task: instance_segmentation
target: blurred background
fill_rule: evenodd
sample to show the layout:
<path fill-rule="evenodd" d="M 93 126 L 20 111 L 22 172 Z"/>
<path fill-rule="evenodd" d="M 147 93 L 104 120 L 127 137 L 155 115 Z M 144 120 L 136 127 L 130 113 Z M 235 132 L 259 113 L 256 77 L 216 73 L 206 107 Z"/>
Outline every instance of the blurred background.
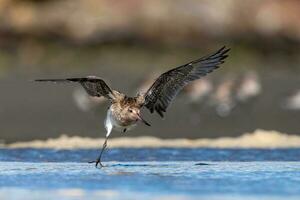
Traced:
<path fill-rule="evenodd" d="M 214 138 L 222 136 L 236 136 L 259 129 L 275 130 L 290 134 L 299 134 L 300 100 L 300 1 L 296 0 L 200 0 L 148 0 L 0 0 L 0 139 L 4 142 L 24 141 L 54 137 L 64 134 L 92 137 L 101 137 L 105 135 L 103 121 L 109 104 L 105 101 L 88 97 L 78 85 L 44 84 L 29 81 L 38 78 L 53 78 L 80 77 L 88 75 L 94 75 L 104 78 L 112 88 L 134 96 L 138 89 L 146 89 L 159 74 L 171 68 L 181 65 L 215 51 L 225 45 L 231 48 L 230 56 L 222 67 L 205 78 L 195 82 L 184 89 L 169 109 L 164 120 L 157 115 L 151 115 L 145 110 L 145 118 L 153 124 L 151 128 L 141 125 L 126 135 L 131 136 L 150 135 L 165 138 Z M 120 136 L 120 133 L 113 132 L 112 136 Z"/>

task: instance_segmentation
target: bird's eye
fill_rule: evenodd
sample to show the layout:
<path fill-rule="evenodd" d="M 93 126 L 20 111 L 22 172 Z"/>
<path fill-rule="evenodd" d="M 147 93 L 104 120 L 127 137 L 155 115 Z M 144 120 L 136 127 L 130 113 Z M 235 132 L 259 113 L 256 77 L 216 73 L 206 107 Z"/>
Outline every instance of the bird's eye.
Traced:
<path fill-rule="evenodd" d="M 130 108 L 129 111 L 131 114 L 133 112 Z"/>

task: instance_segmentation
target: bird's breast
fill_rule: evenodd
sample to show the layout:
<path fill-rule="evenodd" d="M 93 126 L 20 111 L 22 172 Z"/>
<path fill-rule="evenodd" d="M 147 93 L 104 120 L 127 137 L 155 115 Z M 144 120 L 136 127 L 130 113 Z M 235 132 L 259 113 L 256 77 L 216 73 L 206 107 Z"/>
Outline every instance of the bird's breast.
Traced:
<path fill-rule="evenodd" d="M 121 117 L 118 113 L 114 112 L 114 110 L 110 109 L 109 109 L 107 113 L 107 117 L 106 122 L 107 120 L 114 126 L 112 127 L 118 130 L 122 131 L 126 128 L 128 130 L 129 130 L 135 126 L 137 121 L 127 120 Z"/>

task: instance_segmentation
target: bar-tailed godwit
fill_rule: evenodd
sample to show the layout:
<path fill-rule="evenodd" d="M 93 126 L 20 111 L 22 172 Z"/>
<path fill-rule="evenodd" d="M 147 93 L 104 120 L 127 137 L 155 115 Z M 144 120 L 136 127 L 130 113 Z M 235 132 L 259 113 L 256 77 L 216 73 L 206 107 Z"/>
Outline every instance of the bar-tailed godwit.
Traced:
<path fill-rule="evenodd" d="M 189 83 L 206 75 L 219 67 L 228 56 L 227 54 L 230 49 L 223 47 L 214 53 L 170 70 L 160 75 L 146 92 L 137 94 L 135 97 L 130 97 L 122 93 L 112 89 L 100 78 L 95 76 L 91 76 L 80 78 L 52 79 L 39 79 L 35 81 L 66 82 L 79 82 L 89 95 L 96 97 L 104 97 L 108 99 L 111 104 L 107 112 L 107 115 L 105 121 L 106 135 L 104 143 L 99 156 L 93 163 L 96 163 L 96 168 L 98 164 L 102 167 L 101 159 L 102 155 L 107 145 L 107 141 L 112 130 L 116 129 L 124 132 L 134 126 L 140 121 L 149 127 L 151 125 L 141 116 L 140 111 L 143 107 L 147 108 L 151 113 L 156 112 L 162 117 L 164 117 L 164 113 L 172 101 L 183 87 Z"/>

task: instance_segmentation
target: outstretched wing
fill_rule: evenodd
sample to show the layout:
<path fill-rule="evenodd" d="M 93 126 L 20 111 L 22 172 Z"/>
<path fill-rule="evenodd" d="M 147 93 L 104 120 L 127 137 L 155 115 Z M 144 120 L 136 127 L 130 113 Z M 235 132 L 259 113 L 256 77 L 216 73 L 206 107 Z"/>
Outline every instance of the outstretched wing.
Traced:
<path fill-rule="evenodd" d="M 76 78 L 56 79 L 38 79 L 34 81 L 45 82 L 77 82 L 81 84 L 82 86 L 90 96 L 99 97 L 103 96 L 111 100 L 114 100 L 114 94 L 113 92 L 105 82 L 101 78 L 94 76 L 87 76 L 89 77 L 80 78 Z"/>
<path fill-rule="evenodd" d="M 220 64 L 224 63 L 224 59 L 229 56 L 227 54 L 230 49 L 229 49 L 224 46 L 216 52 L 212 54 L 186 64 L 168 71 L 162 74 L 153 84 L 144 95 L 143 105 L 149 109 L 152 114 L 154 110 L 163 118 L 163 112 L 166 112 L 167 107 L 169 106 L 171 102 L 182 88 L 189 83 L 206 75 L 219 67 Z"/>

